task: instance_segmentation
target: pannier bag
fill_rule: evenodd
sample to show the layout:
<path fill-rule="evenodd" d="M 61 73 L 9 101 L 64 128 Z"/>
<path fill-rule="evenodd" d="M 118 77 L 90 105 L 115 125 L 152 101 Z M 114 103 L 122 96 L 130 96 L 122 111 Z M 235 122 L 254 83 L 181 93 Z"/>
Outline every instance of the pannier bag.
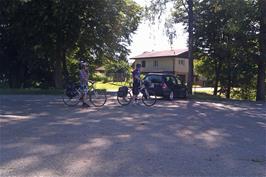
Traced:
<path fill-rule="evenodd" d="M 78 94 L 77 90 L 76 90 L 74 85 L 67 85 L 66 90 L 66 94 L 69 98 L 73 98 L 74 97 Z"/>
<path fill-rule="evenodd" d="M 124 86 L 120 87 L 119 88 L 119 89 L 117 93 L 117 96 L 120 97 L 126 97 L 128 93 L 128 87 Z"/>

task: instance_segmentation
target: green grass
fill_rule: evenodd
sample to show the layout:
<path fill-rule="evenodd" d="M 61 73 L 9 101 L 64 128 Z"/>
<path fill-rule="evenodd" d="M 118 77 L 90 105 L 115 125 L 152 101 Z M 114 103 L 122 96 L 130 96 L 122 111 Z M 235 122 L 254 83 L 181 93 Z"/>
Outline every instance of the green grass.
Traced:
<path fill-rule="evenodd" d="M 21 89 L 14 89 L 4 88 L 0 88 L 0 95 L 38 95 L 56 95 L 63 94 L 63 90 L 59 89 L 41 89 L 37 88 Z M 95 84 L 95 88 L 98 89 L 109 91 L 117 91 L 119 87 L 124 86 L 130 86 L 129 83 L 125 82 L 110 82 L 106 83 L 100 82 L 96 82 Z"/>
<path fill-rule="evenodd" d="M 213 94 L 213 90 L 215 90 L 211 87 L 193 87 L 193 92 L 196 93 L 205 93 L 211 95 Z"/>
<path fill-rule="evenodd" d="M 225 95 L 218 96 L 214 96 L 213 93 L 214 88 L 212 87 L 193 87 L 193 95 L 189 97 L 192 99 L 205 100 L 226 100 Z"/>
<path fill-rule="evenodd" d="M 106 89 L 108 91 L 117 91 L 119 87 L 124 86 L 130 86 L 130 84 L 126 82 L 110 82 L 106 83 L 100 82 L 96 82 L 95 84 L 95 88 L 98 89 Z"/>
<path fill-rule="evenodd" d="M 63 90 L 59 89 L 40 89 L 36 88 L 22 89 L 13 89 L 3 88 L 5 89 L 0 89 L 0 95 L 14 95 L 12 94 L 19 95 L 27 95 L 31 94 L 36 95 L 58 95 L 63 93 Z"/>
<path fill-rule="evenodd" d="M 248 98 L 244 99 L 238 94 L 235 93 L 241 89 L 238 88 L 233 88 L 231 91 L 231 97 L 230 99 L 226 99 L 225 94 L 222 94 L 218 96 L 214 96 L 213 93 L 214 88 L 210 87 L 197 88 L 193 87 L 193 91 L 194 95 L 191 96 L 192 99 L 196 99 L 213 100 L 246 100 L 255 101 L 255 96 L 251 96 Z M 254 92 L 253 95 L 255 95 Z"/>
<path fill-rule="evenodd" d="M 59 89 L 42 89 L 38 88 L 20 89 L 19 89 L 0 88 L 0 95 L 58 95 L 63 94 L 63 90 Z M 193 87 L 193 95 L 189 97 L 190 99 L 207 100 L 227 100 L 223 94 L 220 96 L 213 96 L 213 88 L 209 87 L 202 88 L 198 87 L 197 88 Z M 106 83 L 100 82 L 96 82 L 95 84 L 95 88 L 98 89 L 109 91 L 114 91 L 112 92 L 118 91 L 118 88 L 122 86 L 129 86 L 131 85 L 127 82 L 110 82 Z M 242 99 L 236 95 L 231 94 L 232 98 L 229 100 L 244 100 Z M 253 100 L 254 102 L 254 99 L 250 99 L 248 100 Z"/>
<path fill-rule="evenodd" d="M 223 100 L 227 100 L 224 98 L 219 96 L 215 96 L 211 94 L 203 92 L 194 92 L 193 95 L 189 96 L 189 99 L 198 100 L 211 100 L 215 101 L 219 100 L 219 101 Z"/>

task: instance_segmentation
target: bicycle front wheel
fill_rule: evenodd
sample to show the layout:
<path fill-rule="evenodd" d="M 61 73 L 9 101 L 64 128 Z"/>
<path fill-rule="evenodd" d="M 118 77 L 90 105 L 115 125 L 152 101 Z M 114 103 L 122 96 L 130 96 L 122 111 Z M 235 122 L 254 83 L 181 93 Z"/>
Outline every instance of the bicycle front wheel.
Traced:
<path fill-rule="evenodd" d="M 156 95 L 154 91 L 150 91 L 146 94 L 143 94 L 142 97 L 142 101 L 144 105 L 149 106 L 153 106 L 157 101 L 157 99 Z"/>
<path fill-rule="evenodd" d="M 74 106 L 78 104 L 80 100 L 80 95 L 76 90 L 75 93 L 71 96 L 67 96 L 66 93 L 66 91 L 63 96 L 63 101 L 66 105 L 70 106 Z"/>
<path fill-rule="evenodd" d="M 101 107 L 106 103 L 107 99 L 106 91 L 104 90 L 94 90 L 90 92 L 90 102 L 96 107 Z"/>
<path fill-rule="evenodd" d="M 129 104 L 130 104 L 131 100 L 132 100 L 132 96 L 130 92 L 128 92 L 126 96 L 121 97 L 117 96 L 117 100 L 120 105 L 125 106 Z"/>

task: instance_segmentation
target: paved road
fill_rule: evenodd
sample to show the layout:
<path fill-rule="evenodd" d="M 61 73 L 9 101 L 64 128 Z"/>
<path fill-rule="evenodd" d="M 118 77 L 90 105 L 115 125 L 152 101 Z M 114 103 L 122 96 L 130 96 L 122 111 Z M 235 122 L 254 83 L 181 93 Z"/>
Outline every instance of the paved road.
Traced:
<path fill-rule="evenodd" d="M 172 102 L 160 101 L 156 106 L 149 108 L 139 105 L 124 107 L 119 106 L 114 100 L 109 100 L 107 105 L 102 108 L 95 108 L 83 109 L 79 107 L 65 107 L 59 98 L 54 96 L 1 96 L 0 116 L 1 120 L 0 139 L 1 143 L 0 150 L 0 176 L 23 176 L 27 177 L 36 176 L 95 176 L 99 177 L 108 176 L 114 177 L 123 176 L 134 176 L 138 177 L 159 176 L 266 176 L 266 124 L 266 104 L 247 102 L 211 102 L 184 100 Z"/>

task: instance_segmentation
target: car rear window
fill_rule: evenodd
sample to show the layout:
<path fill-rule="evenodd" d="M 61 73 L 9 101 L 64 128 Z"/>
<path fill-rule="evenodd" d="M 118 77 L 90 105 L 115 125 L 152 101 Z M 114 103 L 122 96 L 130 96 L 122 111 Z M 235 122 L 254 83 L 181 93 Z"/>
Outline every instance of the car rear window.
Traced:
<path fill-rule="evenodd" d="M 150 75 L 146 77 L 145 80 L 147 80 L 153 83 L 162 83 L 162 76 L 154 75 Z"/>

